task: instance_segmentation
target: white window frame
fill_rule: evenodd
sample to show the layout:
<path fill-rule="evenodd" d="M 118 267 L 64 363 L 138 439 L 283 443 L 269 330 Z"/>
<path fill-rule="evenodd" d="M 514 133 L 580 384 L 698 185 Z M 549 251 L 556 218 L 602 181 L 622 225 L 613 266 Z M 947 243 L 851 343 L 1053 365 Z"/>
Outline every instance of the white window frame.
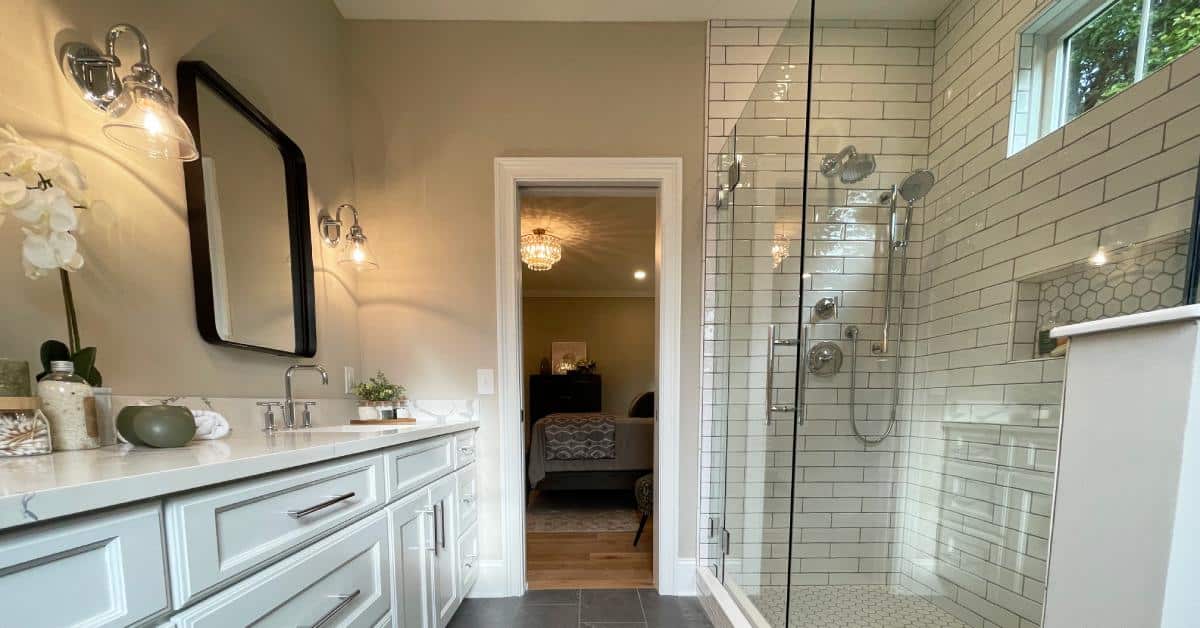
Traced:
<path fill-rule="evenodd" d="M 1066 108 L 1068 39 L 1118 0 L 1059 0 L 1037 17 L 1021 33 L 1033 35 L 1032 93 L 1030 97 L 1028 113 L 1018 113 L 1016 101 L 1011 114 L 1015 122 L 1018 115 L 1025 117 L 1027 132 L 1019 137 L 1010 131 L 1010 156 L 1066 124 Z M 1142 5 L 1134 83 L 1144 79 L 1149 35 L 1151 0 L 1140 0 Z M 1016 57 L 1020 57 L 1020 36 L 1018 36 L 1018 51 Z"/>

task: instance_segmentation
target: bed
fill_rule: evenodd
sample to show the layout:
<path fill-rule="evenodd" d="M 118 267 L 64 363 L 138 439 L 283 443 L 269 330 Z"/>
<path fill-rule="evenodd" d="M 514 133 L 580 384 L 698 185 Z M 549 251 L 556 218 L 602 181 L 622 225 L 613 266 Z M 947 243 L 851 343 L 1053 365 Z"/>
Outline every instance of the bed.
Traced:
<path fill-rule="evenodd" d="M 653 469 L 654 449 L 654 419 L 645 417 L 619 417 L 602 413 L 554 413 L 541 418 L 533 426 L 530 441 L 527 475 L 530 488 L 549 490 L 628 489 L 638 476 Z"/>

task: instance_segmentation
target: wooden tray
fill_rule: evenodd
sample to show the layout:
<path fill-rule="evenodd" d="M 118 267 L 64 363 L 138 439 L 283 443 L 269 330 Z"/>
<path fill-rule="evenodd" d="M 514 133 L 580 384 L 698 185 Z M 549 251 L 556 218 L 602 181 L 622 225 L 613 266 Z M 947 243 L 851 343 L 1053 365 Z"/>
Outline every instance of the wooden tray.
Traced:
<path fill-rule="evenodd" d="M 398 418 L 396 419 L 352 419 L 350 424 L 357 425 L 393 425 L 412 424 L 416 423 L 416 418 Z"/>

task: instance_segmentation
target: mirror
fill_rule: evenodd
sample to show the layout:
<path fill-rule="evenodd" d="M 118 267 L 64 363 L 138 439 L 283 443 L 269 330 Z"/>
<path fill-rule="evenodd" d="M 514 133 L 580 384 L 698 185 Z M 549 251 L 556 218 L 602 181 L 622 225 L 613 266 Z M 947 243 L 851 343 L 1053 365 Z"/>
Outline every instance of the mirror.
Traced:
<path fill-rule="evenodd" d="M 202 337 L 211 343 L 283 355 L 311 357 L 316 353 L 315 301 L 305 162 L 299 147 L 210 66 L 200 61 L 182 61 L 178 67 L 180 113 L 191 129 L 201 157 L 184 165 L 198 322 Z"/>

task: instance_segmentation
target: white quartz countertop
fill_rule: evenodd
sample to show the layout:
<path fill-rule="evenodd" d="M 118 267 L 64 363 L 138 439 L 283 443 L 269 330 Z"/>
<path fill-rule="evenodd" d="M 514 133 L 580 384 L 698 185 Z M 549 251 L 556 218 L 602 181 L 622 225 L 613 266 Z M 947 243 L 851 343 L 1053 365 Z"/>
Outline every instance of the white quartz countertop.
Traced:
<path fill-rule="evenodd" d="M 0 530 L 83 512 L 158 497 L 258 475 L 477 428 L 478 420 L 462 421 L 441 421 L 401 426 L 383 431 L 281 431 L 271 435 L 260 433 L 235 433 L 223 440 L 195 441 L 184 447 L 164 449 L 137 448 L 126 444 L 90 450 L 59 452 L 43 456 L 0 459 Z"/>

